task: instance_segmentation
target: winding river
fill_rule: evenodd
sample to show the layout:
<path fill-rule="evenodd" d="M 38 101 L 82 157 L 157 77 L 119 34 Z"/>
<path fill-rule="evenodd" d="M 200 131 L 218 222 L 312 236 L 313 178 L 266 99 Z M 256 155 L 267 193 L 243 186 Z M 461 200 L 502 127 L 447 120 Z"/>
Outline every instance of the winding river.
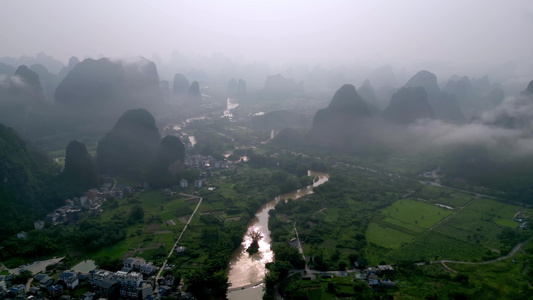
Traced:
<path fill-rule="evenodd" d="M 265 264 L 273 261 L 273 253 L 270 247 L 270 232 L 268 229 L 268 211 L 274 208 L 279 200 L 296 199 L 312 193 L 314 187 L 318 186 L 328 181 L 329 175 L 324 173 L 309 171 L 309 176 L 314 176 L 318 177 L 314 184 L 290 193 L 285 194 L 278 196 L 273 200 L 261 207 L 256 214 L 256 218 L 250 224 L 247 232 L 254 231 L 260 231 L 263 237 L 259 242 L 259 252 L 253 255 L 249 255 L 245 250 L 251 245 L 251 239 L 247 233 L 244 237 L 241 246 L 235 251 L 228 267 L 228 275 L 231 286 L 228 294 L 228 298 L 234 300 L 247 300 L 262 299 L 263 292 L 262 283 L 266 269 Z"/>

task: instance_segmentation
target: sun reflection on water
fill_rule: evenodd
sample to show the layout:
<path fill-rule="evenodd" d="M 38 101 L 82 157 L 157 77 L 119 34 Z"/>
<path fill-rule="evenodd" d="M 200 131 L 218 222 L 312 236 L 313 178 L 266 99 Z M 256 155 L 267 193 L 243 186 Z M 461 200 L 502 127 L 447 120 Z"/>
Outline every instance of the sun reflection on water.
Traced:
<path fill-rule="evenodd" d="M 229 266 L 228 275 L 231 288 L 237 288 L 256 285 L 264 279 L 266 269 L 265 265 L 274 260 L 274 254 L 270 247 L 270 232 L 268 229 L 268 211 L 274 208 L 276 203 L 280 200 L 296 199 L 312 193 L 312 186 L 294 192 L 282 195 L 278 197 L 261 208 L 252 224 L 249 226 L 248 231 L 244 238 L 239 249 L 234 254 Z M 245 250 L 252 244 L 252 239 L 249 233 L 255 231 L 260 232 L 262 237 L 258 242 L 259 248 L 257 253 L 251 255 Z M 319 176 L 319 180 L 312 185 L 317 186 L 328 180 L 328 174 L 314 172 L 309 175 Z"/>

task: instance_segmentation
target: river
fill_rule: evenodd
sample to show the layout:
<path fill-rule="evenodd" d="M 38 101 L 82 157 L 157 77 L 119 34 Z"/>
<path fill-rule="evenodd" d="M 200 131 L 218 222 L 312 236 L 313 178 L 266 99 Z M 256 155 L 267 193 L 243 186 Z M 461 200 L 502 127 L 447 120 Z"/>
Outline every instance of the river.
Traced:
<path fill-rule="evenodd" d="M 227 102 L 226 109 L 223 113 L 222 118 L 227 117 L 231 120 L 233 117 L 233 115 L 232 110 L 233 110 L 239 106 L 239 105 L 236 99 L 228 98 L 227 97 Z"/>
<path fill-rule="evenodd" d="M 309 171 L 309 176 L 315 176 L 319 178 L 314 184 L 290 193 L 284 194 L 277 197 L 259 209 L 254 219 L 249 226 L 247 233 L 252 231 L 260 231 L 263 237 L 259 242 L 259 252 L 250 256 L 246 250 L 251 245 L 251 239 L 248 234 L 243 237 L 243 241 L 240 247 L 234 253 L 228 268 L 228 275 L 231 286 L 228 294 L 228 298 L 234 300 L 249 300 L 262 299 L 263 292 L 262 285 L 266 269 L 265 264 L 273 261 L 273 253 L 270 247 L 270 232 L 268 229 L 268 211 L 274 208 L 279 200 L 296 199 L 312 193 L 314 187 L 318 186 L 328 181 L 330 175 L 323 173 Z"/>

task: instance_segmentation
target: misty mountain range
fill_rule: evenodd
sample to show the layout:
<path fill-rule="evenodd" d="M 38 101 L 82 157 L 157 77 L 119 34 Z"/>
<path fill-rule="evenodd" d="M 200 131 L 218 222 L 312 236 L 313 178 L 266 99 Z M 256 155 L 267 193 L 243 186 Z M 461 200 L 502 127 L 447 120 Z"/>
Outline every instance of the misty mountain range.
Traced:
<path fill-rule="evenodd" d="M 390 67 L 382 67 L 370 72 L 359 88 L 345 82 L 344 76 L 320 77 L 323 86 L 342 83 L 327 107 L 317 110 L 310 118 L 296 111 L 279 112 L 273 111 L 261 116 L 252 117 L 250 125 L 259 130 L 282 130 L 272 143 L 293 147 L 315 147 L 364 155 L 388 155 L 392 153 L 408 153 L 435 152 L 455 162 L 449 171 L 472 180 L 482 178 L 493 185 L 497 177 L 493 172 L 509 161 L 522 162 L 533 155 L 533 142 L 531 138 L 533 83 L 529 84 L 522 93 L 505 99 L 505 92 L 499 84 L 491 84 L 487 76 L 477 79 L 455 76 L 440 86 L 436 75 L 426 70 L 419 71 L 402 85 L 396 86 L 399 81 Z M 99 171 L 117 174 L 141 174 L 156 159 L 161 139 L 154 120 L 165 114 L 184 111 L 191 107 L 198 107 L 203 101 L 203 86 L 219 97 L 236 97 L 241 101 L 263 101 L 267 99 L 282 99 L 288 103 L 295 97 L 313 94 L 316 87 L 280 74 L 265 76 L 263 88 L 248 90 L 246 78 L 232 79 L 218 84 L 203 71 L 193 71 L 208 82 L 190 81 L 184 73 L 174 73 L 171 88 L 168 81 L 161 80 L 156 63 L 143 58 L 124 60 L 71 58 L 67 66 L 60 66 L 48 56 L 39 55 L 33 60 L 25 57 L 22 61 L 33 63 L 29 68 L 25 65 L 15 67 L 4 63 L 0 64 L 0 123 L 13 128 L 26 139 L 35 144 L 63 143 L 79 139 L 99 140 L 96 162 Z M 68 144 L 80 155 L 80 165 L 90 165 L 81 146 Z M 182 143 L 163 139 L 166 145 L 181 153 Z M 374 86 L 374 81 L 388 84 Z M 58 72 L 51 74 L 46 66 Z M 484 159 L 471 159 L 482 154 Z M 476 169 L 484 175 L 479 177 Z M 138 116 L 130 118 L 129 113 Z M 470 172 L 463 172 L 467 166 Z M 5 62 L 17 61 L 1 59 Z M 522 169 L 529 164 L 521 164 Z M 50 99 L 52 89 L 54 98 Z"/>

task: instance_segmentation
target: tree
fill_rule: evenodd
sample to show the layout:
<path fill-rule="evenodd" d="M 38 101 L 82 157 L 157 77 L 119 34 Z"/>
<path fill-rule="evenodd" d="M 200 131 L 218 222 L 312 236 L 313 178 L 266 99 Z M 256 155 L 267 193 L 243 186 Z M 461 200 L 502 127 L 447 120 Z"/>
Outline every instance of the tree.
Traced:
<path fill-rule="evenodd" d="M 140 205 L 137 205 L 133 206 L 130 212 L 129 219 L 130 223 L 141 222 L 143 221 L 144 214 L 144 210 Z"/>
<path fill-rule="evenodd" d="M 468 285 L 469 281 L 469 276 L 465 274 L 457 274 L 455 278 L 456 281 L 461 283 L 463 285 Z"/>
<path fill-rule="evenodd" d="M 263 236 L 260 231 L 251 231 L 249 234 L 252 240 L 252 242 L 250 246 L 248 247 L 247 251 L 249 254 L 253 254 L 257 253 L 259 249 L 259 245 L 258 243 L 263 237 Z"/>
<path fill-rule="evenodd" d="M 346 262 L 343 261 L 339 263 L 339 269 L 342 270 L 346 270 L 347 265 Z"/>
<path fill-rule="evenodd" d="M 273 250 L 275 254 L 276 261 L 286 261 L 292 263 L 290 264 L 297 268 L 302 268 L 305 266 L 305 262 L 300 254 L 297 249 L 292 247 L 287 243 L 278 243 L 273 246 Z"/>
<path fill-rule="evenodd" d="M 11 279 L 11 282 L 14 284 L 26 284 L 28 280 L 28 279 L 32 277 L 32 273 L 29 271 L 25 270 Z"/>
<path fill-rule="evenodd" d="M 111 259 L 110 257 L 106 256 L 105 257 L 98 259 L 96 262 L 99 267 L 99 268 L 114 272 L 121 270 L 123 266 L 123 262 L 119 259 Z"/>

